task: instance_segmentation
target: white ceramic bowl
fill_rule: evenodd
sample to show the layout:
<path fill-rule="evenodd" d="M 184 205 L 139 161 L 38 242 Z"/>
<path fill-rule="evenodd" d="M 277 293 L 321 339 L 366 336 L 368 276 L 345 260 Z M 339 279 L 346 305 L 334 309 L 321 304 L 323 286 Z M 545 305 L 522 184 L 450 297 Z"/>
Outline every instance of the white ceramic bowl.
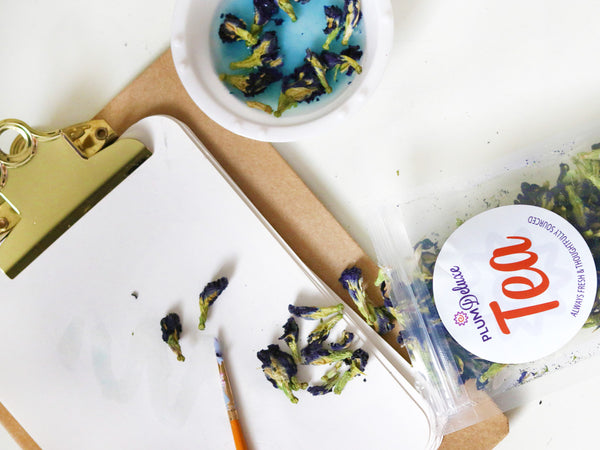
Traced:
<path fill-rule="evenodd" d="M 359 108 L 373 92 L 381 78 L 391 50 L 393 34 L 393 15 L 390 0 L 361 0 L 363 37 L 363 55 L 359 62 L 363 69 L 361 74 L 355 74 L 352 82 L 331 94 L 320 96 L 319 101 L 284 112 L 280 118 L 249 107 L 241 100 L 230 92 L 231 88 L 220 81 L 215 62 L 215 46 L 219 36 L 210 36 L 215 33 L 215 24 L 223 9 L 222 0 L 178 0 L 175 7 L 171 46 L 175 68 L 187 92 L 203 112 L 220 125 L 237 134 L 253 139 L 272 142 L 282 142 L 299 140 L 324 131 L 332 124 L 342 120 Z M 305 6 L 293 1 L 294 9 Z M 252 9 L 252 0 L 247 0 L 250 4 Z M 340 2 L 332 0 L 331 4 Z"/>

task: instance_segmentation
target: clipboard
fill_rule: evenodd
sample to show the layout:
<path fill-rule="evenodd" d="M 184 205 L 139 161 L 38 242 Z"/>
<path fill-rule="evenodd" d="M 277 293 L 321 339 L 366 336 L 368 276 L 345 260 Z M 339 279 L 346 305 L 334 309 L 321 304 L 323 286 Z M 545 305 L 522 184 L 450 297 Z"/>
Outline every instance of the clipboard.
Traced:
<path fill-rule="evenodd" d="M 0 372 L 3 400 L 26 424 L 41 448 L 160 448 L 171 445 L 179 447 L 234 448 L 220 389 L 212 336 L 220 334 L 226 337 L 229 369 L 250 449 L 315 448 L 333 438 L 342 447 L 375 445 L 378 449 L 395 447 L 400 432 L 410 448 L 434 449 L 441 439 L 433 411 L 409 381 L 415 377 L 409 365 L 351 310 L 345 311 L 337 331 L 349 330 L 356 336 L 353 344 L 370 354 L 364 374 L 350 381 L 341 395 L 312 396 L 307 392 L 297 392 L 300 402 L 293 404 L 264 378 L 256 352 L 276 342 L 288 315 L 287 304 L 330 306 L 341 302 L 287 247 L 187 129 L 172 118 L 154 115 L 135 124 L 121 140 L 141 143 L 152 152 L 141 165 L 12 280 L 0 280 L 4 296 L 0 325 L 18 340 L 7 338 L 0 345 L 5 362 L 12 370 Z M 198 295 L 205 281 L 226 275 L 230 283 L 209 312 L 206 330 L 198 331 Z M 161 339 L 160 318 L 175 310 L 182 319 L 181 347 L 187 359 L 181 363 Z M 327 367 L 302 365 L 298 377 L 318 384 Z M 361 434 L 339 432 L 357 419 L 365 429 Z M 393 422 L 396 433 L 381 433 L 381 421 Z M 296 433 L 302 434 L 302 439 L 289 439 Z M 11 354 L 10 347 L 22 350 Z"/>
<path fill-rule="evenodd" d="M 334 291 L 344 299 L 346 295 L 337 281 L 342 270 L 352 264 L 360 265 L 367 277 L 375 277 L 377 266 L 358 246 L 284 161 L 270 144 L 248 140 L 227 132 L 209 120 L 188 97 L 177 78 L 171 59 L 170 51 L 166 52 L 96 116 L 106 120 L 118 133 L 124 131 L 128 126 L 144 117 L 155 114 L 168 114 L 181 120 L 189 126 L 229 175 L 266 219 L 278 232 L 295 253 Z M 465 448 L 465 443 L 471 443 L 478 448 L 491 448 L 504 437 L 508 429 L 506 418 L 498 409 L 493 417 L 474 426 L 445 437 L 441 448 Z"/>

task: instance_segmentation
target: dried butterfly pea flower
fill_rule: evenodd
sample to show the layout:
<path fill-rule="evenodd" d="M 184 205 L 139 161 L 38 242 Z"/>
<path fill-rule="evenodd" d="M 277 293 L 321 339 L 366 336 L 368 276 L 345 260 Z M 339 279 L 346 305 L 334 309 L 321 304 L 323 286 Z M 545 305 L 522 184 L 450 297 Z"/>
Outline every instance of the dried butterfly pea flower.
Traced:
<path fill-rule="evenodd" d="M 198 329 L 201 330 L 205 329 L 205 325 L 208 315 L 209 308 L 226 288 L 228 285 L 228 280 L 225 276 L 218 279 L 207 284 L 199 296 L 199 303 L 200 311 Z"/>
<path fill-rule="evenodd" d="M 318 365 L 322 365 L 334 363 L 338 361 L 344 360 L 352 356 L 352 350 L 343 350 L 337 351 L 326 348 L 323 346 L 322 342 L 314 341 L 301 350 L 301 354 L 304 359 L 305 364 Z"/>
<path fill-rule="evenodd" d="M 327 36 L 326 40 L 322 47 L 323 49 L 328 50 L 331 44 L 335 39 L 339 37 L 339 33 L 342 29 L 341 24 L 343 20 L 343 13 L 341 9 L 336 6 L 332 5 L 330 6 L 324 6 L 324 10 L 326 18 L 326 27 L 323 31 Z"/>
<path fill-rule="evenodd" d="M 229 13 L 224 16 L 224 19 L 219 28 L 218 34 L 224 44 L 242 40 L 245 41 L 248 46 L 252 46 L 256 44 L 258 40 L 257 37 L 247 30 L 246 24 L 244 21 L 233 14 Z"/>
<path fill-rule="evenodd" d="M 291 352 L 293 358 L 296 364 L 301 363 L 301 359 L 300 352 L 298 345 L 299 333 L 299 329 L 297 323 L 292 316 L 290 317 L 283 327 L 284 333 L 279 339 L 285 341 L 289 348 Z"/>
<path fill-rule="evenodd" d="M 331 93 L 332 89 L 328 82 L 326 78 L 326 72 L 327 68 L 320 60 L 318 55 L 314 53 L 309 49 L 307 49 L 305 59 L 313 68 L 314 72 L 323 88 L 326 93 Z"/>
<path fill-rule="evenodd" d="M 269 22 L 274 15 L 279 11 L 279 7 L 276 0 L 253 0 L 254 8 L 254 26 L 260 29 Z"/>
<path fill-rule="evenodd" d="M 181 361 L 185 361 L 185 358 L 182 352 L 179 342 L 179 338 L 182 332 L 182 328 L 179 316 L 175 313 L 171 313 L 161 319 L 160 324 L 162 332 L 162 340 L 167 343 L 172 351 L 177 355 L 177 360 Z"/>
<path fill-rule="evenodd" d="M 231 85 L 243 93 L 244 96 L 251 97 L 256 95 L 266 90 L 269 85 L 281 79 L 282 75 L 279 70 L 268 67 L 261 67 L 256 71 L 246 74 L 223 74 L 219 75 L 219 79 Z"/>
<path fill-rule="evenodd" d="M 342 45 L 348 45 L 350 38 L 362 17 L 361 5 L 360 0 L 345 0 L 344 5 L 344 31 L 342 37 Z"/>
<path fill-rule="evenodd" d="M 352 267 L 343 271 L 339 280 L 346 291 L 347 291 L 365 320 L 370 326 L 374 326 L 378 320 L 374 309 L 374 306 L 369 299 L 364 288 L 362 275 L 362 271 L 357 267 Z"/>
<path fill-rule="evenodd" d="M 303 319 L 316 320 L 325 318 L 333 314 L 342 313 L 344 305 L 340 303 L 333 306 L 318 307 L 314 306 L 302 306 L 288 305 L 288 311 L 292 314 Z"/>
<path fill-rule="evenodd" d="M 312 64 L 306 63 L 301 66 L 296 68 L 292 74 L 282 78 L 282 87 L 277 109 L 274 113 L 275 117 L 280 117 L 283 112 L 295 106 L 299 103 L 309 103 L 326 92 L 316 74 Z"/>
<path fill-rule="evenodd" d="M 274 68 L 279 67 L 283 64 L 283 60 L 280 54 L 276 33 L 271 31 L 263 34 L 257 44 L 253 46 L 251 55 L 241 61 L 231 62 L 229 66 L 231 70 L 244 69 L 252 69 L 260 67 L 265 67 Z"/>
<path fill-rule="evenodd" d="M 339 376 L 332 391 L 336 394 L 339 395 L 345 387 L 348 382 L 353 378 L 359 375 L 363 374 L 367 364 L 369 356 L 367 352 L 360 348 L 354 351 L 350 359 L 350 365 L 349 369 Z"/>
<path fill-rule="evenodd" d="M 314 342 L 322 343 L 324 341 L 328 338 L 330 333 L 333 328 L 342 318 L 344 316 L 341 312 L 334 315 L 325 321 L 321 320 L 319 324 L 308 336 L 307 341 L 310 344 Z"/>
<path fill-rule="evenodd" d="M 281 390 L 288 398 L 293 403 L 297 403 L 298 399 L 294 394 L 295 391 L 309 387 L 306 383 L 300 383 L 296 377 L 297 371 L 297 366 L 292 356 L 287 353 L 282 351 L 277 344 L 270 344 L 267 348 L 257 352 L 257 358 L 263 363 L 261 367 L 266 377 L 274 387 Z"/>
<path fill-rule="evenodd" d="M 355 337 L 354 333 L 348 331 L 344 331 L 342 334 L 341 338 L 336 342 L 332 342 L 330 345 L 332 349 L 336 351 L 348 349 L 352 343 Z"/>

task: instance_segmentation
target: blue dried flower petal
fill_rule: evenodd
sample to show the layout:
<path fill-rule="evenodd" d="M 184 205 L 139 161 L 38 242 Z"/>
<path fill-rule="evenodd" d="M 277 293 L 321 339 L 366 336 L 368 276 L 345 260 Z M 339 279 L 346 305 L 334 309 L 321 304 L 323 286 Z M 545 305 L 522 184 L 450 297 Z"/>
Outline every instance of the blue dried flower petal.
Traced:
<path fill-rule="evenodd" d="M 333 351 L 323 347 L 322 342 L 314 341 L 301 350 L 301 354 L 304 358 L 305 364 L 319 365 L 328 364 L 350 358 L 352 356 L 353 352 L 349 350 Z"/>
<path fill-rule="evenodd" d="M 333 69 L 342 64 L 344 61 L 339 54 L 327 50 L 323 50 L 320 55 L 321 60 L 327 69 Z"/>
<path fill-rule="evenodd" d="M 277 69 L 269 67 L 261 67 L 257 70 L 245 75 L 229 74 L 223 74 L 219 75 L 219 79 L 231 85 L 241 91 L 245 97 L 252 97 L 265 91 L 268 86 L 282 78 L 282 73 Z"/>
<path fill-rule="evenodd" d="M 352 59 L 357 61 L 361 59 L 363 53 L 359 45 L 351 45 L 346 48 L 340 52 L 341 57 L 342 56 L 346 56 Z"/>
<path fill-rule="evenodd" d="M 288 311 L 292 314 L 303 319 L 316 320 L 324 318 L 330 316 L 330 315 L 339 313 L 343 311 L 343 304 L 340 303 L 336 305 L 330 306 L 319 307 L 313 306 L 298 306 L 290 304 L 288 307 Z"/>
<path fill-rule="evenodd" d="M 385 306 L 378 306 L 373 308 L 376 316 L 376 321 L 374 325 L 374 329 L 381 335 L 385 334 L 393 329 L 395 325 L 395 318 L 389 311 Z"/>
<path fill-rule="evenodd" d="M 261 27 L 268 23 L 271 19 L 279 10 L 276 0 L 254 0 L 254 24 Z"/>
<path fill-rule="evenodd" d="M 209 282 L 204 288 L 200 295 L 203 301 L 207 302 L 209 306 L 213 304 L 220 294 L 227 288 L 228 284 L 228 280 L 226 277 L 222 277 L 214 281 Z"/>
<path fill-rule="evenodd" d="M 325 341 L 329 337 L 330 332 L 337 323 L 342 319 L 343 315 L 342 313 L 338 313 L 333 316 L 325 321 L 321 321 L 317 327 L 308 335 L 307 340 L 309 344 L 316 341 L 321 342 Z"/>
<path fill-rule="evenodd" d="M 396 340 L 399 345 L 401 346 L 405 346 L 405 342 L 404 337 L 402 333 L 403 332 L 399 332 Z"/>
<path fill-rule="evenodd" d="M 377 319 L 373 306 L 369 299 L 363 286 L 362 272 L 358 267 L 354 266 L 343 271 L 339 280 L 344 288 L 349 294 L 363 317 L 370 326 L 375 326 Z"/>
<path fill-rule="evenodd" d="M 318 359 L 325 356 L 329 355 L 329 350 L 323 347 L 322 342 L 315 341 L 302 348 L 301 353 L 302 358 L 303 356 L 305 364 L 309 364 Z"/>
<path fill-rule="evenodd" d="M 359 45 L 351 46 L 341 51 L 340 56 L 343 61 L 339 67 L 339 71 L 349 76 L 355 71 L 360 74 L 362 71 L 362 66 L 358 62 L 361 58 L 363 53 Z"/>
<path fill-rule="evenodd" d="M 352 356 L 352 360 L 356 365 L 357 367 L 361 372 L 365 370 L 367 363 L 368 363 L 369 355 L 364 349 L 360 348 L 354 351 Z"/>
<path fill-rule="evenodd" d="M 288 307 L 288 311 L 292 314 L 302 318 L 313 319 L 311 315 L 319 311 L 319 308 L 315 306 L 298 306 L 290 304 Z"/>
<path fill-rule="evenodd" d="M 355 290 L 357 286 L 361 283 L 362 276 L 362 272 L 360 268 L 354 266 L 344 270 L 339 280 L 342 284 L 343 288 L 349 291 L 351 290 Z"/>
<path fill-rule="evenodd" d="M 306 49 L 306 54 L 305 59 L 313 68 L 314 72 L 326 93 L 331 93 L 332 89 L 328 82 L 326 78 L 326 67 L 320 60 L 318 55 L 313 52 L 309 49 Z"/>
<path fill-rule="evenodd" d="M 330 46 L 333 41 L 339 38 L 339 34 L 342 28 L 340 24 L 342 23 L 343 19 L 343 13 L 341 9 L 336 6 L 333 5 L 329 6 L 324 6 L 324 10 L 326 18 L 326 26 L 323 31 L 327 36 L 327 37 L 322 47 L 323 49 L 328 50 Z"/>
<path fill-rule="evenodd" d="M 301 102 L 309 103 L 321 95 L 326 93 L 318 78 L 312 65 L 306 62 L 302 65 L 295 68 L 292 74 L 283 77 L 282 84 L 281 93 L 275 115 L 279 117 L 281 113 Z"/>
<path fill-rule="evenodd" d="M 337 29 L 339 30 L 339 26 L 343 18 L 343 14 L 342 10 L 338 7 L 334 5 L 324 6 L 324 11 L 326 18 L 326 28 L 323 30 L 324 34 L 330 34 Z"/>
<path fill-rule="evenodd" d="M 290 317 L 283 327 L 284 333 L 279 339 L 284 340 L 288 346 L 292 354 L 293 359 L 297 364 L 301 362 L 300 352 L 298 347 L 299 329 L 297 324 L 293 317 Z"/>
<path fill-rule="evenodd" d="M 348 331 L 344 331 L 342 335 L 340 340 L 338 342 L 334 342 L 330 344 L 332 350 L 336 351 L 348 349 L 352 343 L 355 337 L 354 333 Z"/>
<path fill-rule="evenodd" d="M 241 40 L 245 41 L 247 45 L 251 46 L 256 44 L 257 38 L 251 33 L 247 29 L 246 23 L 244 21 L 233 14 L 229 13 L 225 15 L 224 19 L 219 28 L 218 34 L 222 41 L 222 42 L 227 43 L 233 42 Z"/>
<path fill-rule="evenodd" d="M 257 352 L 257 358 L 263 363 L 261 367 L 266 377 L 274 387 L 281 390 L 293 403 L 297 403 L 298 399 L 294 396 L 293 391 L 306 388 L 308 384 L 298 382 L 296 376 L 297 370 L 297 366 L 291 355 L 282 351 L 277 344 L 270 344 L 267 348 Z"/>
<path fill-rule="evenodd" d="M 298 102 L 304 102 L 309 103 L 317 97 L 325 92 L 317 77 L 313 67 L 308 63 L 306 63 L 296 68 L 292 74 L 283 78 L 282 92 Z M 291 93 L 292 88 L 298 92 Z"/>
<path fill-rule="evenodd" d="M 265 352 L 259 358 L 263 364 L 261 368 L 263 368 L 277 364 L 284 368 L 287 375 L 291 378 L 297 374 L 297 366 L 289 354 L 281 350 L 277 344 L 270 344 L 266 350 L 262 350 L 258 353 Z"/>
<path fill-rule="evenodd" d="M 328 393 L 332 392 L 333 386 L 321 385 L 312 385 L 307 388 L 308 392 L 315 396 L 320 395 L 324 395 Z"/>
<path fill-rule="evenodd" d="M 312 395 L 324 395 L 328 393 L 332 392 L 342 373 L 340 369 L 343 363 L 342 361 L 337 361 L 335 365 L 326 372 L 321 378 L 322 384 L 309 387 L 308 390 Z"/>
<path fill-rule="evenodd" d="M 337 72 L 345 73 L 348 77 L 349 76 L 356 72 L 360 74 L 362 71 L 362 67 L 358 62 L 362 55 L 362 52 L 359 46 L 350 46 L 339 54 L 325 50 L 321 52 L 320 59 L 325 67 L 329 70 L 334 69 L 334 80 L 337 80 Z"/>
<path fill-rule="evenodd" d="M 200 311 L 198 328 L 201 330 L 205 329 L 205 324 L 208 317 L 208 312 L 209 308 L 216 300 L 226 288 L 228 285 L 228 280 L 226 277 L 222 277 L 214 281 L 209 282 L 202 291 L 199 296 L 199 305 Z"/>
<path fill-rule="evenodd" d="M 388 308 L 389 309 L 393 309 L 394 307 L 390 298 L 386 296 L 384 296 L 384 307 Z"/>
<path fill-rule="evenodd" d="M 360 0 L 345 0 L 344 5 L 344 11 L 345 15 L 344 20 L 344 31 L 342 39 L 342 45 L 348 45 L 350 38 L 362 17 L 361 5 Z"/>
<path fill-rule="evenodd" d="M 283 328 L 285 333 L 278 339 L 285 339 L 283 340 L 293 339 L 297 341 L 299 336 L 299 329 L 297 324 L 293 317 L 290 317 L 284 325 Z"/>
<path fill-rule="evenodd" d="M 264 33 L 256 45 L 253 46 L 251 55 L 240 61 L 231 62 L 229 66 L 231 70 L 242 69 L 253 69 L 263 66 L 273 68 L 282 66 L 283 60 L 280 54 L 276 32 L 270 31 Z"/>
<path fill-rule="evenodd" d="M 432 249 L 435 250 L 437 246 L 434 242 L 427 238 L 426 238 L 422 240 L 417 244 L 424 250 L 428 250 Z"/>
<path fill-rule="evenodd" d="M 350 366 L 349 369 L 338 377 L 333 388 L 333 392 L 338 395 L 342 392 L 348 382 L 349 381 L 356 376 L 363 373 L 366 367 L 369 357 L 368 353 L 362 349 L 359 348 L 353 352 L 349 362 Z"/>
<path fill-rule="evenodd" d="M 162 332 L 162 340 L 167 343 L 173 352 L 176 354 L 179 361 L 185 361 L 179 342 L 179 338 L 182 331 L 182 326 L 178 314 L 174 313 L 169 313 L 168 315 L 161 319 L 160 324 Z"/>
<path fill-rule="evenodd" d="M 175 333 L 181 334 L 182 330 L 181 322 L 178 314 L 174 313 L 169 313 L 168 315 L 161 319 L 160 323 L 162 332 L 162 340 L 167 343 L 170 336 Z"/>

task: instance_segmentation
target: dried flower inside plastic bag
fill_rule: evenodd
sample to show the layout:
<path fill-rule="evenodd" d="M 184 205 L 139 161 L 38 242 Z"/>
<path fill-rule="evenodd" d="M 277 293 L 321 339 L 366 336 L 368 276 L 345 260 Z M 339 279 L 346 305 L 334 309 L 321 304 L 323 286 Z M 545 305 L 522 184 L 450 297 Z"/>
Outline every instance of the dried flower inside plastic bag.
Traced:
<path fill-rule="evenodd" d="M 385 305 L 383 306 L 374 306 L 374 312 L 376 317 L 376 321 L 372 328 L 379 334 L 383 335 L 393 330 L 395 326 L 396 321 L 394 316 L 388 309 Z"/>
<path fill-rule="evenodd" d="M 492 378 L 508 365 L 507 364 L 497 363 L 492 363 L 487 370 L 478 377 L 476 381 L 476 385 L 478 389 L 483 389 L 487 384 L 491 378 Z"/>
<path fill-rule="evenodd" d="M 352 267 L 343 271 L 339 280 L 346 291 L 347 291 L 365 320 L 370 326 L 374 326 L 376 324 L 377 320 L 373 305 L 369 299 L 364 288 L 362 275 L 362 271 L 357 267 Z"/>

